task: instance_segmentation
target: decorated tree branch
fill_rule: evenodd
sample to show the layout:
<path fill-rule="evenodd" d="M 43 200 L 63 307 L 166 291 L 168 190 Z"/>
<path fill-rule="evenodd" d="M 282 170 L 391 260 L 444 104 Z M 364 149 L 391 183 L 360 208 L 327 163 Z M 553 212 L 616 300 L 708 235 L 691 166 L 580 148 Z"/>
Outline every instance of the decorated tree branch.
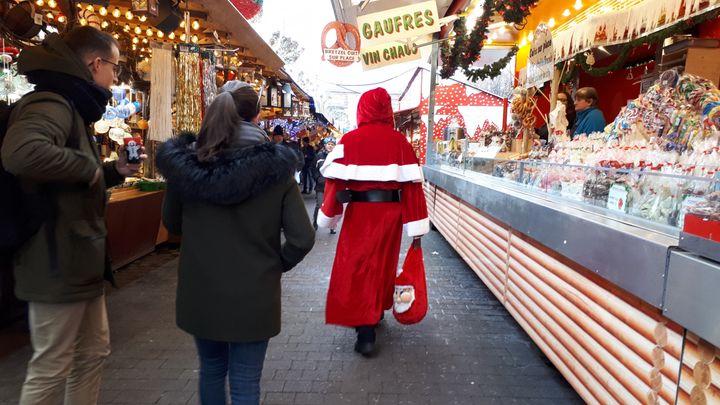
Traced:
<path fill-rule="evenodd" d="M 455 41 L 452 47 L 446 43 L 441 47 L 441 58 L 442 62 L 441 77 L 450 78 L 460 66 L 468 78 L 474 82 L 491 78 L 497 77 L 517 53 L 518 49 L 513 47 L 506 56 L 492 64 L 477 68 L 471 67 L 479 58 L 485 42 L 488 38 L 490 19 L 493 13 L 497 13 L 503 17 L 504 21 L 517 25 L 525 24 L 526 19 L 530 12 L 530 7 L 535 4 L 537 0 L 515 0 L 502 2 L 497 0 L 486 0 L 483 4 L 483 11 L 482 16 L 478 18 L 472 31 L 468 36 L 465 26 L 465 18 L 461 17 L 454 23 Z"/>

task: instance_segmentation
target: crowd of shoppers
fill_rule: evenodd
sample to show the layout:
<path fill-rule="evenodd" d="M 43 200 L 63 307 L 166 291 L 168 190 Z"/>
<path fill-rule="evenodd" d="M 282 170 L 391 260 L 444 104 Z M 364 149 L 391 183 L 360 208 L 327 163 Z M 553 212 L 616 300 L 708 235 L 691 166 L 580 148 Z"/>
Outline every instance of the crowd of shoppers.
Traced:
<path fill-rule="evenodd" d="M 391 306 L 402 228 L 417 239 L 429 230 L 420 166 L 409 142 L 393 128 L 393 114 L 388 93 L 379 88 L 362 95 L 358 109 L 358 130 L 348 133 L 336 146 L 333 138 L 324 140 L 316 149 L 306 137 L 300 146 L 290 141 L 280 125 L 269 134 L 259 127 L 260 97 L 248 82 L 228 81 L 208 108 L 199 133 L 183 133 L 158 147 L 156 164 L 168 183 L 161 218 L 168 231 L 181 237 L 176 304 L 176 325 L 193 337 L 200 362 L 199 397 L 203 405 L 225 405 L 229 393 L 232 404 L 259 404 L 262 370 L 269 339 L 281 332 L 281 275 L 298 265 L 313 247 L 318 226 L 328 227 L 333 235 L 346 203 L 345 225 L 340 237 L 328 295 L 326 323 L 357 328 L 358 337 L 354 350 L 366 356 L 374 352 L 376 325 Z M 119 73 L 120 51 L 117 40 L 92 27 L 78 27 L 61 36 L 50 33 L 40 46 L 27 48 L 20 56 L 19 69 L 36 87 L 36 91 L 22 98 L 12 111 L 7 132 L 2 142 L 2 168 L 16 177 L 25 190 L 46 189 L 51 214 L 36 233 L 14 254 L 17 297 L 29 302 L 29 318 L 33 350 L 19 404 L 97 404 L 104 360 L 110 355 L 109 328 L 106 311 L 103 279 L 113 280 L 107 261 L 105 215 L 108 188 L 137 173 L 146 157 L 143 152 L 140 164 L 129 164 L 120 146 L 119 160 L 102 164 L 90 128 L 102 116 Z M 316 191 L 316 205 L 312 224 L 301 194 Z"/>

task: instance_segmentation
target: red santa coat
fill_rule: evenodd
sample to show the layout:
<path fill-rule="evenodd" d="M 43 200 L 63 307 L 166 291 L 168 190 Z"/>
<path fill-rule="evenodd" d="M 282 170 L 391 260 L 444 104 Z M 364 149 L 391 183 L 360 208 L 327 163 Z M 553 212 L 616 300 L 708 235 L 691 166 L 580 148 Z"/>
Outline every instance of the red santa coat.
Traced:
<path fill-rule="evenodd" d="M 325 196 L 318 218 L 318 226 L 334 228 L 340 218 L 344 216 L 331 276 L 326 308 L 326 323 L 347 326 L 371 325 L 377 323 L 383 310 L 390 309 L 393 303 L 393 294 L 403 228 L 410 237 L 421 236 L 429 231 L 429 222 L 423 188 L 423 175 L 413 148 L 402 134 L 394 130 L 391 98 L 383 88 L 367 91 L 360 99 L 357 114 L 358 129 L 346 134 L 327 158 L 320 171 L 326 179 Z M 336 198 L 336 192 L 345 189 L 356 191 L 381 190 L 401 190 L 401 202 L 350 202 L 346 208 Z"/>

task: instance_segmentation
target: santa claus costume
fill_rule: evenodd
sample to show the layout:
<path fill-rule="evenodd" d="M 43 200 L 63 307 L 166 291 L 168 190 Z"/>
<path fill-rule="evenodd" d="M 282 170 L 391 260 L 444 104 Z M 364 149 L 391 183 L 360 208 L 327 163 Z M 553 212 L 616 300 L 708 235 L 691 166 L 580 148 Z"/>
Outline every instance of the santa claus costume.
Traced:
<path fill-rule="evenodd" d="M 324 201 L 317 222 L 320 227 L 334 228 L 344 213 L 344 220 L 337 247 L 329 288 L 326 309 L 326 323 L 354 327 L 359 331 L 355 350 L 367 356 L 373 351 L 375 339 L 374 329 L 384 310 L 391 309 L 403 227 L 410 237 L 419 237 L 430 231 L 423 188 L 423 174 L 412 146 L 401 133 L 394 130 L 394 120 L 390 96 L 385 89 L 378 88 L 362 94 L 357 111 L 358 129 L 347 133 L 328 156 L 320 171 L 326 180 Z"/>

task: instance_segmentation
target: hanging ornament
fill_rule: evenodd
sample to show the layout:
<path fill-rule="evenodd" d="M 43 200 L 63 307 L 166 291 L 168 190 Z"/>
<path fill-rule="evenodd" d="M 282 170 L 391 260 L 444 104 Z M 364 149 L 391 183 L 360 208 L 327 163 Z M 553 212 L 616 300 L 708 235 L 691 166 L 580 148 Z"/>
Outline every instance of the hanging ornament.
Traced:
<path fill-rule="evenodd" d="M 176 93 L 177 107 L 177 128 L 181 131 L 190 131 L 195 132 L 199 131 L 202 117 L 201 104 L 201 85 L 200 54 L 195 50 L 190 49 L 189 51 L 182 51 L 178 52 L 176 67 L 177 67 Z"/>
<path fill-rule="evenodd" d="M 257 15 L 258 15 L 262 8 L 263 0 L 231 0 L 232 3 L 248 21 Z"/>
<path fill-rule="evenodd" d="M 593 67 L 596 61 L 593 53 L 591 51 L 587 53 L 586 60 L 586 64 Z"/>

